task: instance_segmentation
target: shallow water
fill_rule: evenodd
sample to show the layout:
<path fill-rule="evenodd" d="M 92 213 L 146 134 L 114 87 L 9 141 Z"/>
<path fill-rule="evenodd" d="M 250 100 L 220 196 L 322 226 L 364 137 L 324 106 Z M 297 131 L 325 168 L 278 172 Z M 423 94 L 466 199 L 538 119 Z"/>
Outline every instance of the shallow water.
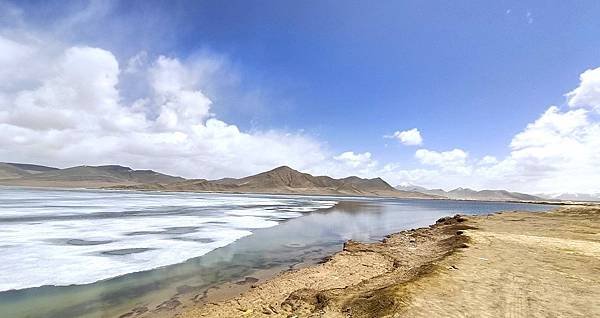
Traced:
<path fill-rule="evenodd" d="M 440 217 L 457 213 L 482 214 L 505 210 L 547 210 L 552 206 L 511 203 L 330 197 L 172 193 L 148 193 L 117 191 L 56 190 L 2 188 L 0 193 L 0 285 L 5 289 L 44 285 L 91 284 L 58 287 L 48 286 L 0 292 L 0 314 L 9 317 L 114 317 L 135 306 L 149 306 L 149 310 L 159 310 L 151 306 L 158 300 L 167 300 L 173 296 L 192 297 L 218 283 L 241 279 L 261 269 L 283 268 L 306 262 L 316 262 L 324 256 L 341 249 L 343 242 L 349 239 L 364 241 L 377 240 L 390 233 L 430 224 Z"/>
<path fill-rule="evenodd" d="M 301 212 L 310 211 L 333 206 L 336 201 L 318 200 L 305 198 L 257 197 L 179 193 L 149 193 L 114 191 L 89 191 L 22 189 L 1 189 L 0 194 L 0 242 L 1 264 L 0 291 L 50 285 L 85 284 L 133 272 L 179 263 L 231 243 L 240 238 L 251 234 L 253 230 L 277 225 L 280 221 L 301 216 Z"/>

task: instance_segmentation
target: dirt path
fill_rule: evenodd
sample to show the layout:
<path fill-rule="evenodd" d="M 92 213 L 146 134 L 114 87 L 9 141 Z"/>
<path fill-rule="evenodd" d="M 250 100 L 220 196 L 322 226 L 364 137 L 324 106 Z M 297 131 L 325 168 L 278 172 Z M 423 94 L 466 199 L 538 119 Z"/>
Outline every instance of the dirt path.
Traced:
<path fill-rule="evenodd" d="M 227 301 L 195 307 L 181 317 L 573 317 L 600 317 L 600 208 L 571 207 L 550 213 L 535 213 L 519 212 L 467 218 L 457 217 L 443 220 L 430 227 L 393 234 L 381 243 L 367 244 L 348 242 L 342 251 L 323 264 L 283 274 L 251 289 L 239 297 Z"/>

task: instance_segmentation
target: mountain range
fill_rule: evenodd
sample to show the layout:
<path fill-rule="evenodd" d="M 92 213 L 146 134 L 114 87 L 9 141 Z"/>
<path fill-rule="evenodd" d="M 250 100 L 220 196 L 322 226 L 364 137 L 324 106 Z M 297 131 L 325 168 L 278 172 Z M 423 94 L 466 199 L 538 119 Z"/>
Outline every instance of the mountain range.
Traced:
<path fill-rule="evenodd" d="M 573 201 L 581 202 L 582 201 L 591 202 L 595 202 L 600 201 L 600 193 L 543 193 L 541 194 L 537 194 L 537 196 L 550 200 Z"/>
<path fill-rule="evenodd" d="M 332 195 L 345 195 L 376 196 L 406 198 L 440 198 L 433 195 L 410 191 L 405 191 L 396 189 L 380 178 L 365 179 L 354 176 L 340 179 L 335 179 L 328 176 L 315 176 L 297 171 L 287 166 L 282 166 L 272 170 L 239 179 L 227 178 L 215 180 L 193 179 L 170 183 L 153 183 L 129 186 L 118 186 L 117 188 L 127 189 L 180 191 L 252 193 L 303 194 Z"/>
<path fill-rule="evenodd" d="M 393 187 L 380 178 L 365 179 L 354 176 L 338 179 L 327 176 L 315 176 L 297 171 L 287 166 L 282 166 L 269 171 L 242 178 L 225 178 L 216 180 L 198 179 L 190 179 L 164 174 L 151 170 L 135 170 L 128 167 L 113 165 L 90 166 L 84 165 L 62 169 L 34 164 L 12 163 L 0 163 L 0 185 L 18 186 L 82 188 L 103 188 L 144 190 L 211 192 L 244 193 L 314 194 L 331 195 L 377 196 L 407 198 L 500 201 L 600 201 L 600 194 L 562 193 L 533 195 L 503 190 L 474 190 L 467 188 L 457 188 L 453 190 L 433 189 L 412 185 L 401 185 Z"/>
<path fill-rule="evenodd" d="M 0 163 L 0 185 L 51 187 L 91 188 L 101 188 L 146 190 L 209 192 L 248 193 L 312 194 L 332 195 L 379 196 L 405 198 L 439 198 L 439 196 L 417 192 L 398 190 L 380 178 L 366 179 L 353 176 L 340 179 L 336 179 L 326 176 L 315 176 L 297 171 L 289 167 L 284 166 L 265 172 L 239 179 L 231 178 L 225 178 L 216 180 L 196 179 L 186 179 L 159 173 L 151 170 L 134 170 L 130 168 L 116 165 L 92 166 L 80 166 L 62 169 L 37 165 L 14 163 Z"/>
<path fill-rule="evenodd" d="M 547 199 L 537 196 L 515 192 L 511 192 L 504 190 L 482 190 L 478 191 L 467 188 L 458 188 L 448 191 L 441 189 L 428 189 L 423 187 L 411 185 L 400 185 L 395 187 L 397 189 L 407 191 L 411 191 L 443 197 L 456 200 L 471 200 L 494 201 L 543 201 Z"/>
<path fill-rule="evenodd" d="M 183 178 L 163 174 L 150 170 L 134 170 L 130 168 L 116 165 L 92 166 L 79 166 L 63 169 L 38 165 L 14 163 L 0 163 L 0 185 L 29 186 L 52 187 L 96 188 L 119 185 L 130 185 L 150 183 L 168 183 L 186 180 Z"/>

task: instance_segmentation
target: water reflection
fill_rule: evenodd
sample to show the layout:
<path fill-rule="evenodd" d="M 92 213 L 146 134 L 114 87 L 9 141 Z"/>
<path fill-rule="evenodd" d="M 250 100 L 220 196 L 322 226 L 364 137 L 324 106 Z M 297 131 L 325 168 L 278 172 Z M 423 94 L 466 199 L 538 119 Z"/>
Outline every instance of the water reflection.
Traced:
<path fill-rule="evenodd" d="M 364 241 L 378 240 L 387 234 L 409 228 L 424 226 L 432 223 L 441 216 L 457 213 L 480 214 L 503 210 L 545 210 L 549 206 L 506 203 L 443 201 L 430 200 L 357 199 L 341 201 L 336 207 L 311 213 L 299 218 L 289 220 L 275 227 L 255 230 L 253 235 L 241 239 L 229 245 L 183 263 L 143 272 L 135 273 L 108 280 L 82 286 L 54 287 L 48 286 L 0 293 L 0 312 L 7 317 L 117 317 L 133 309 L 150 314 L 178 307 L 182 303 L 202 300 L 208 288 L 229 281 L 253 282 L 252 276 L 259 270 L 272 269 L 282 270 L 305 262 L 316 263 L 325 256 L 341 249 L 343 242 L 349 239 Z"/>

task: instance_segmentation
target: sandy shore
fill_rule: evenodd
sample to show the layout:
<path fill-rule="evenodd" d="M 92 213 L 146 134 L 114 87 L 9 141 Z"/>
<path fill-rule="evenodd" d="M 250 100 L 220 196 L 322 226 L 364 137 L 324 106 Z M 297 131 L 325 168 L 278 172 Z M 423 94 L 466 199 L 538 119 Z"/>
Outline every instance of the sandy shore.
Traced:
<path fill-rule="evenodd" d="M 382 242 L 369 244 L 348 242 L 342 252 L 338 253 L 322 264 L 283 273 L 272 279 L 254 286 L 235 298 L 204 301 L 186 309 L 179 317 L 585 317 L 600 316 L 600 207 L 565 207 L 549 213 L 514 212 L 474 217 L 457 217 L 441 220 L 429 227 L 392 234 Z"/>

